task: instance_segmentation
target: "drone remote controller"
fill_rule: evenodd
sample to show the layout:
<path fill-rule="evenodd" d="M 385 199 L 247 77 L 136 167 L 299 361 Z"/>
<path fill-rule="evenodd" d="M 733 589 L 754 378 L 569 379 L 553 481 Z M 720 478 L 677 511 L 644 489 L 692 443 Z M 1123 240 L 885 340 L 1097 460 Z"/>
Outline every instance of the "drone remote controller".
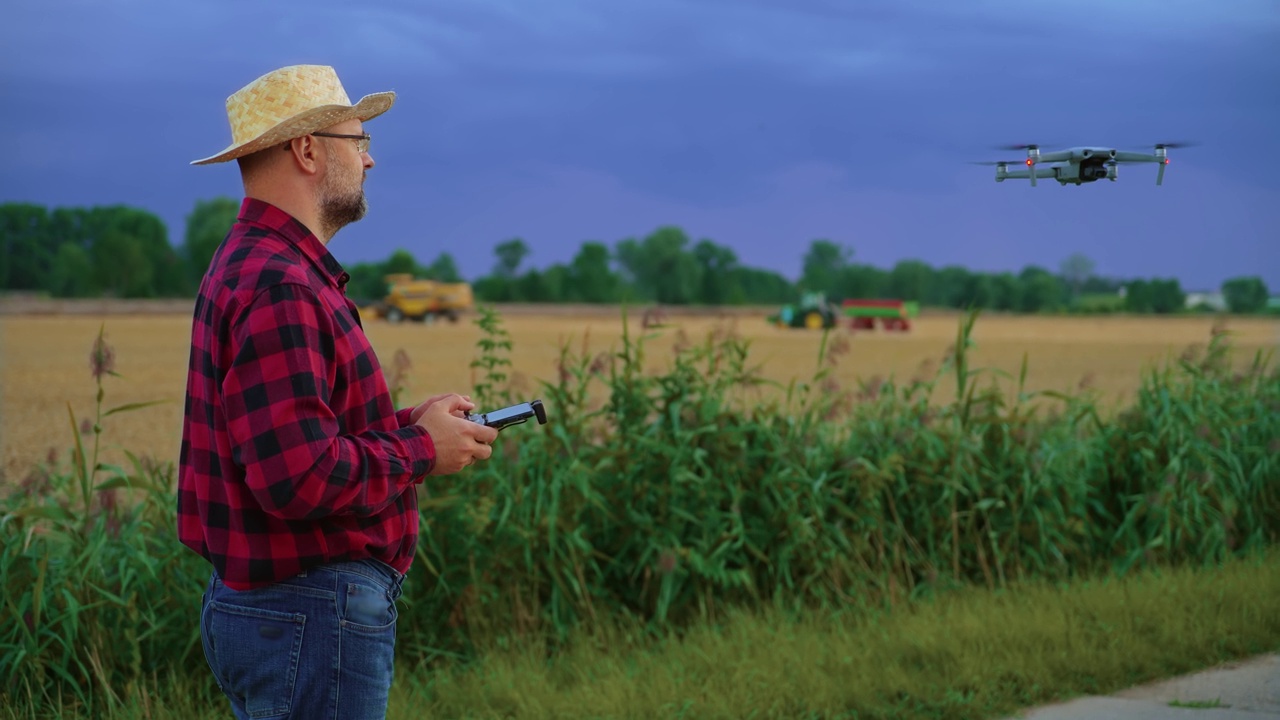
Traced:
<path fill-rule="evenodd" d="M 484 413 L 468 414 L 467 419 L 473 422 L 500 430 L 508 426 L 524 423 L 531 417 L 536 417 L 539 424 L 546 424 L 547 420 L 544 406 L 540 398 L 532 401 L 518 404 Z"/>

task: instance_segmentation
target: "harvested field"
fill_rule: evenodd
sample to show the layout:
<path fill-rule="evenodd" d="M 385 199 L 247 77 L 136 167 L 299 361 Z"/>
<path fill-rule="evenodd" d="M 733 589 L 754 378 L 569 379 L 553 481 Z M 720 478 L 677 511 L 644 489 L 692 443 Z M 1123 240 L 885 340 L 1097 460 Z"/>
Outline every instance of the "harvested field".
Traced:
<path fill-rule="evenodd" d="M 0 392 L 4 414 L 0 418 L 0 468 L 7 483 L 22 478 L 34 464 L 71 447 L 73 439 L 67 404 L 79 419 L 92 416 L 95 388 L 88 355 L 100 326 L 104 324 L 120 377 L 105 378 L 106 406 L 161 399 L 167 404 L 107 418 L 104 442 L 163 460 L 176 460 L 189 339 L 188 303 L 168 304 L 166 312 L 119 312 L 100 304 L 64 312 L 14 311 L 0 314 Z M 1025 353 L 1028 364 L 1028 389 L 1076 390 L 1083 385 L 1097 389 L 1109 403 L 1123 402 L 1134 394 L 1144 369 L 1209 340 L 1214 317 L 981 317 L 974 328 L 973 366 L 998 368 L 1016 378 Z M 618 349 L 623 331 L 618 309 L 514 308 L 500 308 L 514 346 L 511 356 L 519 395 L 537 397 L 539 380 L 553 380 L 561 343 L 593 354 Z M 760 366 L 762 376 L 782 382 L 809 379 L 818 367 L 821 333 L 770 327 L 759 313 L 701 314 L 670 312 L 646 351 L 646 367 L 664 369 L 681 335 L 696 343 L 712 333 L 732 331 L 751 342 L 748 364 Z M 469 391 L 479 329 L 468 319 L 455 325 L 388 324 L 372 319 L 365 326 L 386 367 L 399 350 L 409 357 L 406 400 L 444 391 Z M 833 373 L 845 387 L 876 376 L 906 379 L 937 365 L 954 341 L 960 315 L 925 314 L 909 334 L 836 332 L 849 341 Z M 1235 318 L 1224 321 L 1236 348 L 1235 363 L 1247 364 L 1258 350 L 1274 350 L 1280 340 L 1280 323 L 1273 319 Z M 942 383 L 939 399 L 950 399 L 953 385 Z M 631 319 L 632 334 L 641 332 L 638 312 Z M 119 462 L 118 452 L 107 452 L 107 461 Z"/>

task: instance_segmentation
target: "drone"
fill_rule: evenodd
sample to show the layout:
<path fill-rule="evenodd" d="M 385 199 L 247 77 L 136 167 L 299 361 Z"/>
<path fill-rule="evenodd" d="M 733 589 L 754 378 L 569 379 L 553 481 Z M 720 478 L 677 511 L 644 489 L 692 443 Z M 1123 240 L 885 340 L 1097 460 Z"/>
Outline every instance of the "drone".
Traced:
<path fill-rule="evenodd" d="M 1074 147 L 1058 151 L 1041 153 L 1039 144 L 1027 144 L 1000 146 L 996 149 L 1013 150 L 1026 150 L 1027 156 L 1024 161 L 1004 161 L 978 162 L 973 164 L 996 166 L 995 182 L 1002 182 L 1007 179 L 1029 179 L 1031 186 L 1035 187 L 1038 179 L 1049 179 L 1058 181 L 1062 185 L 1079 185 L 1105 179 L 1116 182 L 1118 165 L 1122 163 L 1158 163 L 1156 185 L 1161 185 L 1169 159 L 1167 153 L 1169 149 L 1187 147 L 1195 144 L 1184 142 L 1155 143 L 1153 153 L 1117 150 L 1111 147 L 1095 146 Z M 1027 169 L 1010 170 L 1009 167 L 1023 164 Z"/>

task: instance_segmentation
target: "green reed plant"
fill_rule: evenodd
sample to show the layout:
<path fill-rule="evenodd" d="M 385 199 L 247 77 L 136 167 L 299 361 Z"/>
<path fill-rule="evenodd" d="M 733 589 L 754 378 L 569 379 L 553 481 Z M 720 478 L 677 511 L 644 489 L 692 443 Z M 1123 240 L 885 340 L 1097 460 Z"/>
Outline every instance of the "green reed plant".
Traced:
<path fill-rule="evenodd" d="M 504 644 L 530 632 L 561 639 L 575 628 L 615 616 L 641 618 L 654 631 L 717 619 L 724 608 L 772 603 L 833 609 L 864 603 L 892 604 L 966 584 L 1000 588 L 1029 578 L 1068 578 L 1082 572 L 1219 559 L 1226 553 L 1275 541 L 1279 473 L 1273 457 L 1280 432 L 1280 376 L 1261 359 L 1237 378 L 1220 364 L 1178 364 L 1150 373 L 1128 420 L 1105 421 L 1093 396 L 1025 391 L 1026 360 L 1013 398 L 998 389 L 995 372 L 969 364 L 976 312 L 959 323 L 956 342 L 931 378 L 872 379 L 850 389 L 834 383 L 833 363 L 850 349 L 837 338 L 826 338 L 813 380 L 788 386 L 782 400 L 745 401 L 760 384 L 745 343 L 726 331 L 701 343 L 679 342 L 667 371 L 647 372 L 646 337 L 624 334 L 619 351 L 594 356 L 562 349 L 560 376 L 543 388 L 554 417 L 548 427 L 503 432 L 499 459 L 464 477 L 438 482 L 437 492 L 454 500 L 424 513 L 424 556 L 438 573 L 411 583 L 411 648 L 466 658 L 484 643 Z M 1151 521 L 1150 501 L 1172 474 L 1189 484 L 1210 465 L 1227 481 L 1185 490 L 1180 507 Z M 947 377 L 956 384 L 955 402 L 938 403 L 932 393 Z M 592 387 L 606 398 L 600 406 L 586 407 Z M 1225 339 L 1217 337 L 1210 353 L 1226 353 Z M 1206 424 L 1223 429 L 1221 437 L 1197 429 Z"/>
<path fill-rule="evenodd" d="M 126 452 L 131 469 L 99 461 L 106 418 L 151 406 L 163 401 L 131 403 L 104 409 L 106 377 L 117 377 L 114 351 L 106 341 L 104 325 L 90 351 L 90 371 L 97 388 L 93 421 L 83 423 L 94 439 L 87 451 L 81 439 L 82 427 L 68 406 L 74 440 L 69 464 L 51 461 L 34 469 L 15 491 L 0 501 L 0 604 L 8 621 L 0 623 L 0 676 L 7 679 L 0 692 L 34 703 L 64 701 L 83 707 L 129 704 L 136 685 L 145 676 L 199 655 L 198 645 L 193 646 L 190 602 L 192 581 L 198 589 L 198 564 L 175 542 L 172 530 L 172 466 Z"/>
<path fill-rule="evenodd" d="M 1280 370 L 1268 369 L 1272 353 L 1259 351 L 1249 366 L 1240 371 L 1231 370 L 1227 330 L 1216 325 L 1206 349 L 1192 347 L 1175 363 L 1145 374 L 1136 403 L 1100 434 L 1098 454 L 1111 460 L 1093 482 L 1106 490 L 1090 518 L 1094 522 L 1110 520 L 1111 534 L 1098 539 L 1114 547 L 1115 558 L 1123 567 L 1146 561 L 1180 561 L 1191 558 L 1217 560 L 1235 552 L 1274 543 L 1280 531 L 1276 509 L 1280 504 L 1280 392 L 1276 392 Z"/>

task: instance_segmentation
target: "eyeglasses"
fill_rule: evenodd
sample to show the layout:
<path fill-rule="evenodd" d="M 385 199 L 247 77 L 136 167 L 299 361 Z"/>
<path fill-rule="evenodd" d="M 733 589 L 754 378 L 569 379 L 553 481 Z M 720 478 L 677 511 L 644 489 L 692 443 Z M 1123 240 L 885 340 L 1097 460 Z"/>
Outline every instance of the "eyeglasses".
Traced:
<path fill-rule="evenodd" d="M 357 149 L 361 153 L 366 153 L 370 147 L 371 137 L 369 134 L 338 134 L 319 132 L 313 132 L 311 135 L 323 137 L 349 139 L 356 140 Z"/>

